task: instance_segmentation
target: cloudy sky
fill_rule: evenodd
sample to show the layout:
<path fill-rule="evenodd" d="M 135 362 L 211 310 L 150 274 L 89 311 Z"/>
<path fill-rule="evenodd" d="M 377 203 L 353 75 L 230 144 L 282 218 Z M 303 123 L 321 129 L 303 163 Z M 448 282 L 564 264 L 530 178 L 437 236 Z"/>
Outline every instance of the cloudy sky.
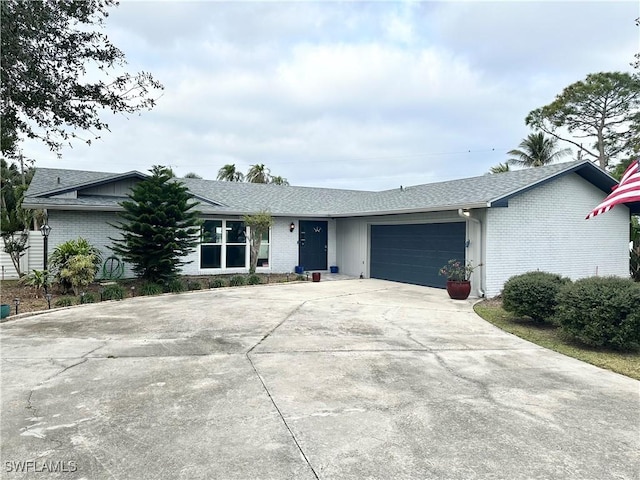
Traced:
<path fill-rule="evenodd" d="M 484 174 L 508 155 L 529 132 L 523 121 L 528 112 L 551 102 L 564 87 L 597 71 L 632 71 L 630 63 L 638 50 L 640 29 L 633 22 L 640 15 L 638 1 L 436 2 L 233 2 L 123 1 L 107 18 L 106 31 L 113 42 L 127 54 L 129 72 L 147 70 L 166 86 L 154 110 L 126 118 L 122 115 L 107 117 L 111 129 L 89 147 L 79 144 L 63 150 L 61 159 L 34 142 L 24 144 L 24 156 L 36 159 L 36 166 L 122 172 L 133 170 L 146 171 L 154 164 L 170 165 L 179 176 L 192 172 L 213 180 L 222 164 L 233 163 L 243 172 L 252 164 L 263 163 L 295 185 L 377 190 Z"/>

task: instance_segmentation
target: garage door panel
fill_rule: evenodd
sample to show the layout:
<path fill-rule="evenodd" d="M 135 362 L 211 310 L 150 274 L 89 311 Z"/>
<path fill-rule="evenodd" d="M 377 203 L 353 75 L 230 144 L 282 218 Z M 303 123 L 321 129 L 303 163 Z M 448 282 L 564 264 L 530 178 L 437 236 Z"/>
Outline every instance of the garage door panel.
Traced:
<path fill-rule="evenodd" d="M 408 283 L 445 288 L 446 279 L 438 275 L 439 270 L 449 259 L 454 258 L 464 260 L 466 225 L 462 222 L 454 223 L 387 225 L 371 225 L 371 277 Z"/>

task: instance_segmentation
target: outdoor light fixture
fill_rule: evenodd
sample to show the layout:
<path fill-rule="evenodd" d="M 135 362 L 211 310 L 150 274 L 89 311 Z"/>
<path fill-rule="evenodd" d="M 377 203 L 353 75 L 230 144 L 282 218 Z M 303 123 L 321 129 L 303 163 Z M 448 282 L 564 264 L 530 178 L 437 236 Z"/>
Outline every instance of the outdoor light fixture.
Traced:
<path fill-rule="evenodd" d="M 47 222 L 40 227 L 40 231 L 43 237 L 47 238 L 49 236 L 51 229 Z"/>
<path fill-rule="evenodd" d="M 15 310 L 15 314 L 18 315 L 19 307 L 20 303 L 20 299 L 18 298 L 14 298 Z"/>
<path fill-rule="evenodd" d="M 293 222 L 292 221 L 289 227 L 290 228 L 290 232 L 293 232 L 295 229 L 295 223 Z"/>
<path fill-rule="evenodd" d="M 47 270 L 48 266 L 48 238 L 51 231 L 51 227 L 48 223 L 48 219 L 46 219 L 44 224 L 40 227 L 40 231 L 43 237 L 44 257 L 44 264 L 43 268 L 45 277 L 45 282 L 44 286 L 45 294 L 48 294 L 48 274 Z"/>

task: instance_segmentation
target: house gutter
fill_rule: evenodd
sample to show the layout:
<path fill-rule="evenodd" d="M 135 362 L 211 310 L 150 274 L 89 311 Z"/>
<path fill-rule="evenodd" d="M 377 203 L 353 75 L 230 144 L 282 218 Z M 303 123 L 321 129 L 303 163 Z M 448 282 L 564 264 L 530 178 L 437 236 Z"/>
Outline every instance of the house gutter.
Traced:
<path fill-rule="evenodd" d="M 481 260 L 482 262 L 483 254 L 482 231 L 482 223 L 478 218 L 472 217 L 470 212 L 468 210 L 466 216 L 464 211 L 461 207 L 458 211 L 458 216 L 466 220 L 470 220 L 477 223 L 479 227 L 480 251 Z M 480 278 L 480 286 L 478 289 L 479 294 L 483 299 L 485 296 L 485 292 L 483 286 L 483 276 L 481 273 Z"/>

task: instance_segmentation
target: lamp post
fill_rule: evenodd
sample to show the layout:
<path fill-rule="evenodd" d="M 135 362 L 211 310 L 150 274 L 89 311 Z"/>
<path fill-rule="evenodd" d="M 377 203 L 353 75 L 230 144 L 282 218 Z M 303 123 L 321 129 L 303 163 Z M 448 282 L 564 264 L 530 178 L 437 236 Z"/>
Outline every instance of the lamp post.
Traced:
<path fill-rule="evenodd" d="M 48 292 L 48 270 L 47 272 L 48 266 L 48 237 L 51 231 L 51 227 L 49 225 L 47 220 L 40 228 L 40 231 L 43 237 L 44 245 L 44 266 L 45 282 L 44 289 L 46 295 Z"/>

